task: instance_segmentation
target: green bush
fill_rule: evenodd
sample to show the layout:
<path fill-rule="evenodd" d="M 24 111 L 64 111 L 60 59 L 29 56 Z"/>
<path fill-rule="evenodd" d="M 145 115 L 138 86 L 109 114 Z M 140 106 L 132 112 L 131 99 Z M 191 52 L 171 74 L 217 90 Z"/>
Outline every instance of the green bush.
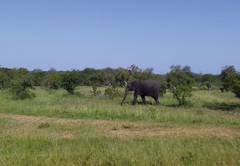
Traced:
<path fill-rule="evenodd" d="M 73 71 L 67 71 L 63 74 L 62 79 L 62 86 L 66 91 L 67 89 L 68 93 L 73 94 L 75 89 L 79 84 L 79 78 L 80 80 L 79 73 L 79 72 L 75 70 L 71 70 Z"/>
<path fill-rule="evenodd" d="M 10 90 L 14 95 L 14 99 L 19 99 L 23 100 L 23 99 L 35 97 L 35 94 L 30 92 L 29 89 L 29 88 L 33 88 L 32 74 L 31 76 L 26 69 L 21 68 L 17 70 L 18 74 L 15 78 L 11 80 L 11 83 Z"/>
<path fill-rule="evenodd" d="M 96 94 L 97 96 L 97 90 L 98 86 L 99 86 L 97 82 L 95 82 L 92 86 L 92 88 L 95 96 Z"/>
<path fill-rule="evenodd" d="M 0 71 L 0 89 L 5 87 L 8 82 L 9 82 L 9 78 L 7 74 Z"/>
<path fill-rule="evenodd" d="M 234 84 L 232 92 L 236 95 L 236 97 L 240 98 L 240 81 L 236 82 L 234 83 L 236 84 Z"/>
<path fill-rule="evenodd" d="M 35 94 L 30 92 L 27 90 L 25 91 L 21 91 L 17 92 L 13 98 L 13 99 L 17 100 L 20 99 L 21 100 L 29 98 L 29 99 L 37 96 Z"/>
<path fill-rule="evenodd" d="M 225 78 L 223 82 L 223 86 L 224 90 L 229 91 L 229 90 L 233 92 L 236 96 L 236 97 L 240 98 L 240 75 L 237 73 L 231 73 L 229 74 L 228 74 L 226 78 Z"/>
<path fill-rule="evenodd" d="M 173 97 L 178 101 L 179 105 L 179 106 L 184 105 L 186 105 L 186 98 L 192 96 L 192 88 L 194 84 L 194 80 L 186 75 L 184 72 L 178 69 L 174 69 L 176 70 L 172 70 L 169 74 L 168 72 L 167 77 L 168 87 L 173 94 Z"/>
<path fill-rule="evenodd" d="M 159 93 L 161 94 L 162 98 L 165 93 L 166 95 L 167 87 L 167 82 L 165 81 L 161 81 L 159 82 L 162 87 L 160 88 L 160 92 Z"/>
<path fill-rule="evenodd" d="M 105 88 L 105 94 L 106 94 L 112 97 L 114 94 L 113 90 L 109 87 L 107 88 Z"/>
<path fill-rule="evenodd" d="M 61 85 L 62 82 L 60 73 L 55 73 L 51 75 L 50 74 L 49 81 L 50 88 L 54 89 L 58 89 L 62 86 Z"/>
<path fill-rule="evenodd" d="M 192 95 L 191 90 L 192 92 L 192 88 L 190 86 L 184 85 L 182 85 L 178 87 L 173 93 L 173 97 L 178 101 L 180 106 L 183 105 L 185 106 L 186 104 L 186 97 L 191 97 Z"/>

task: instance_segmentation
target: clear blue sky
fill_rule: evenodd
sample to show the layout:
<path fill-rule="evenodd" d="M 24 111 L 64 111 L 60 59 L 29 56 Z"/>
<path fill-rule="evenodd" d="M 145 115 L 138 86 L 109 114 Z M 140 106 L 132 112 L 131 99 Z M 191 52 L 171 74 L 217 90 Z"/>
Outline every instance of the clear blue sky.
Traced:
<path fill-rule="evenodd" d="M 123 0 L 0 0 L 0 66 L 10 68 L 23 67 L 29 70 L 37 69 L 48 70 L 52 67 L 58 70 L 66 70 L 77 69 L 82 70 L 87 67 L 98 69 L 102 69 L 107 67 L 116 68 L 121 67 L 126 68 L 134 64 L 142 69 L 153 67 L 155 73 L 163 74 L 169 72 L 171 64 L 184 66 L 189 65 L 194 73 L 206 73 L 219 74 L 225 65 L 234 65 L 236 70 L 240 71 L 240 0 Z"/>

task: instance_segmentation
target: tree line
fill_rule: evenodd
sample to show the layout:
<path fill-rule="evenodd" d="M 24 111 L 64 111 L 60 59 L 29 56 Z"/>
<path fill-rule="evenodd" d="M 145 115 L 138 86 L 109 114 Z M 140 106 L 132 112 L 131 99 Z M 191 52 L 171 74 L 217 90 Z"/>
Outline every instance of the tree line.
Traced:
<path fill-rule="evenodd" d="M 16 98 L 22 99 L 27 98 L 34 97 L 34 93 L 30 93 L 29 89 L 38 86 L 49 89 L 56 89 L 63 88 L 72 95 L 77 86 L 92 86 L 95 95 L 99 86 L 103 86 L 107 87 L 106 92 L 111 93 L 118 93 L 117 87 L 124 87 L 130 80 L 137 80 L 154 79 L 159 81 L 163 86 L 163 95 L 168 89 L 178 101 L 180 105 L 185 105 L 186 97 L 192 97 L 192 90 L 197 89 L 205 90 L 218 89 L 222 91 L 231 91 L 236 94 L 237 97 L 240 97 L 240 75 L 237 71 L 234 66 L 224 66 L 218 75 L 193 73 L 190 66 L 174 65 L 170 66 L 170 72 L 166 74 L 155 74 L 153 68 L 141 69 L 134 64 L 125 69 L 120 67 L 116 69 L 108 68 L 102 69 L 86 68 L 83 70 L 74 69 L 69 71 L 58 71 L 51 67 L 47 72 L 40 69 L 34 69 L 33 71 L 29 71 L 25 68 L 16 68 L 12 69 L 3 67 L 0 66 L 0 89 L 9 89 L 14 94 Z"/>

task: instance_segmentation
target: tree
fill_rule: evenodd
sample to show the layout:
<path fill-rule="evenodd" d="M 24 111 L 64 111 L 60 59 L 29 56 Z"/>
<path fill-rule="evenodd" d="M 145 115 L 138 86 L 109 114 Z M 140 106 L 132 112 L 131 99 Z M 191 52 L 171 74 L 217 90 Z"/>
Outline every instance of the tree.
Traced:
<path fill-rule="evenodd" d="M 0 88 L 4 88 L 7 83 L 9 82 L 9 78 L 7 74 L 0 71 Z"/>
<path fill-rule="evenodd" d="M 48 74 L 49 73 L 53 74 L 57 72 L 58 71 L 54 68 L 52 67 L 48 70 Z"/>
<path fill-rule="evenodd" d="M 200 85 L 202 82 L 202 75 L 203 77 L 202 73 L 196 74 L 198 73 L 192 73 L 191 76 L 192 79 L 194 79 L 195 83 Z"/>
<path fill-rule="evenodd" d="M 185 66 L 181 69 L 184 73 L 189 74 L 193 73 L 191 71 L 191 67 L 189 66 Z"/>
<path fill-rule="evenodd" d="M 127 83 L 128 82 L 129 82 L 131 77 L 130 76 L 130 72 L 129 74 L 128 70 L 122 68 L 118 68 L 117 70 L 116 68 L 116 73 L 115 80 L 118 86 L 123 87 L 125 87 Z"/>
<path fill-rule="evenodd" d="M 94 84 L 95 82 L 99 82 L 98 79 L 98 75 L 100 72 L 100 70 L 96 70 L 93 68 L 85 68 L 84 70 L 80 72 L 80 81 L 82 84 L 83 85 L 90 86 Z"/>
<path fill-rule="evenodd" d="M 173 97 L 178 101 L 179 105 L 179 106 L 184 105 L 186 105 L 186 98 L 192 96 L 192 87 L 194 84 L 194 80 L 186 75 L 181 69 L 180 65 L 179 65 L 175 67 L 172 65 L 170 68 L 172 69 L 170 73 L 167 74 L 167 77 L 168 87 L 173 94 Z"/>
<path fill-rule="evenodd" d="M 100 83 L 100 84 L 104 85 L 109 86 L 113 85 L 115 82 L 115 72 L 114 70 L 110 68 L 105 68 L 107 69 L 103 69 L 98 75 L 98 79 Z"/>
<path fill-rule="evenodd" d="M 128 69 L 130 73 L 132 78 L 136 78 L 139 73 L 143 71 L 138 67 L 136 65 L 132 64 Z"/>
<path fill-rule="evenodd" d="M 80 74 L 79 71 L 75 70 L 71 70 L 73 71 L 67 71 L 63 73 L 62 78 L 62 87 L 68 91 L 68 93 L 73 94 L 75 89 L 79 84 L 79 77 L 80 79 L 79 74 Z"/>
<path fill-rule="evenodd" d="M 61 86 L 62 81 L 61 74 L 62 73 L 56 73 L 51 75 L 50 76 L 50 88 L 55 89 L 59 89 Z"/>
<path fill-rule="evenodd" d="M 39 86 L 43 83 L 43 79 L 47 73 L 48 72 L 45 72 L 40 69 L 34 69 L 32 73 L 33 77 L 33 85 L 35 86 Z"/>
<path fill-rule="evenodd" d="M 235 73 L 230 73 L 230 75 L 229 73 L 225 79 L 224 79 L 223 83 L 223 87 L 225 91 L 233 91 L 234 87 L 234 86 L 238 85 L 239 80 L 240 82 L 240 78 L 239 74 Z"/>
<path fill-rule="evenodd" d="M 170 70 L 173 71 L 177 72 L 177 71 L 181 70 L 181 65 L 174 65 L 174 64 L 170 66 Z"/>
<path fill-rule="evenodd" d="M 96 71 L 94 68 L 85 68 L 82 72 L 87 75 L 94 75 Z"/>
<path fill-rule="evenodd" d="M 240 98 L 240 77 L 239 80 L 235 82 L 233 86 L 232 91 L 236 96 L 236 97 Z"/>
<path fill-rule="evenodd" d="M 29 89 L 34 87 L 33 86 L 32 75 L 29 73 L 27 69 L 23 68 L 19 68 L 16 73 L 16 76 L 11 81 L 11 86 L 10 88 L 13 93 L 14 94 L 16 99 L 23 99 L 28 98 L 35 97 L 35 94 L 29 92 Z"/>
<path fill-rule="evenodd" d="M 154 69 L 152 68 L 148 68 L 146 69 L 141 72 L 140 71 L 137 77 L 138 79 L 142 80 L 151 79 L 155 79 L 155 74 L 153 72 Z"/>
<path fill-rule="evenodd" d="M 225 78 L 226 78 L 228 74 L 232 73 L 236 73 L 236 70 L 234 66 L 229 66 L 225 65 L 227 66 L 223 67 L 220 75 L 220 80 L 223 82 Z"/>
<path fill-rule="evenodd" d="M 223 86 L 224 90 L 228 91 L 229 90 L 233 92 L 236 96 L 236 97 L 240 98 L 240 74 L 238 73 L 231 73 L 229 74 L 228 74 L 226 78 L 225 78 L 223 82 Z"/>
<path fill-rule="evenodd" d="M 2 68 L 4 67 L 0 68 L 0 71 L 3 73 L 7 74 L 9 79 L 9 82 L 11 78 L 12 80 L 16 74 L 16 71 L 18 70 L 14 69 Z"/>
<path fill-rule="evenodd" d="M 217 85 L 219 81 L 217 76 L 216 75 L 208 74 L 204 74 L 202 77 L 202 81 L 201 85 L 205 85 L 208 89 L 209 90 L 212 86 Z"/>
<path fill-rule="evenodd" d="M 161 80 L 160 82 L 159 80 L 159 82 L 162 87 L 160 88 L 160 92 L 159 92 L 161 95 L 162 98 L 165 93 L 166 95 L 168 85 L 166 81 Z"/>
<path fill-rule="evenodd" d="M 25 68 L 20 68 L 18 69 L 17 70 L 17 76 L 20 76 L 29 74 L 29 71 Z"/>
<path fill-rule="evenodd" d="M 61 87 L 62 81 L 62 76 L 60 72 L 56 72 L 58 73 L 51 73 L 45 76 L 43 80 L 43 85 L 48 88 L 57 90 L 58 89 Z"/>

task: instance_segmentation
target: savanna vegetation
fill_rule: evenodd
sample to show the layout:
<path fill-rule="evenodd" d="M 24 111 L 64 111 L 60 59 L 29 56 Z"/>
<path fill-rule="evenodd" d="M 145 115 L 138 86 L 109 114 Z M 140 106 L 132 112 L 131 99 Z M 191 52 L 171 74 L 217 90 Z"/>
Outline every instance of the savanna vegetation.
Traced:
<path fill-rule="evenodd" d="M 152 68 L 143 70 L 134 65 L 126 69 L 121 68 L 115 69 L 108 68 L 100 70 L 88 68 L 83 70 L 57 71 L 52 67 L 49 71 L 43 71 L 39 69 L 32 71 L 22 68 L 16 69 L 0 68 L 0 127 L 0 165 L 240 165 L 240 110 L 239 91 L 240 83 L 239 74 L 233 66 L 224 66 L 219 75 L 192 73 L 190 66 L 171 65 L 170 72 L 165 75 L 154 74 Z M 158 80 L 164 87 L 161 92 L 160 105 L 155 105 L 155 101 L 150 97 L 146 98 L 148 105 L 143 105 L 140 97 L 136 106 L 132 106 L 133 92 L 128 95 L 122 107 L 120 103 L 124 95 L 124 87 L 128 81 L 136 79 L 147 79 L 149 78 Z"/>

